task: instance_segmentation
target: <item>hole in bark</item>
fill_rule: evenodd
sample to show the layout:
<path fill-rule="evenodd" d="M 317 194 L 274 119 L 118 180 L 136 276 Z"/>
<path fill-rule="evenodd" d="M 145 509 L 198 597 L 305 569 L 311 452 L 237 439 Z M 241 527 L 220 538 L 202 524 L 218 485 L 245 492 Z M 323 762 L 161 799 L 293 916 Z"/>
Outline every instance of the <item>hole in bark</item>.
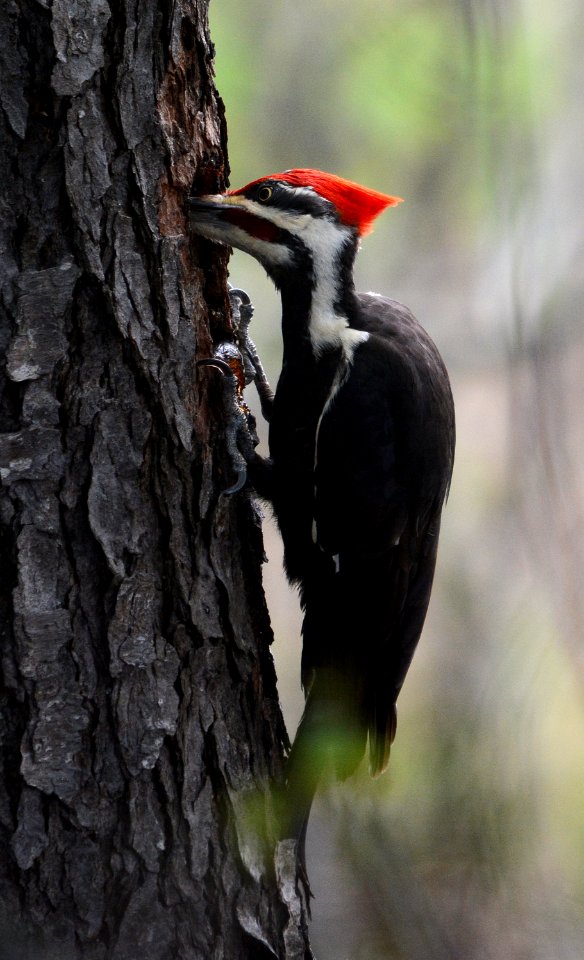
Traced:
<path fill-rule="evenodd" d="M 189 18 L 183 17 L 181 24 L 181 40 L 185 50 L 190 51 L 194 49 L 195 43 L 195 32 L 193 23 Z"/>

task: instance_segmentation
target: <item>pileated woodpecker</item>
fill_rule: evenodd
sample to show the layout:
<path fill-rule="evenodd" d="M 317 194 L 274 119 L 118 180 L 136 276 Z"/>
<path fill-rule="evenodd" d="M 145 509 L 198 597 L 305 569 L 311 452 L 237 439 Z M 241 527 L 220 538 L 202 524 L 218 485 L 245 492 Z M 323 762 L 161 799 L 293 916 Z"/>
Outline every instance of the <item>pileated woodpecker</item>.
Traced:
<path fill-rule="evenodd" d="M 434 575 L 441 511 L 450 484 L 455 444 L 454 408 L 447 372 L 434 343 L 404 305 L 376 294 L 355 292 L 352 269 L 360 240 L 380 212 L 401 201 L 321 171 L 297 169 L 261 178 L 234 192 L 191 199 L 192 229 L 203 237 L 247 251 L 262 264 L 282 295 L 283 366 L 269 415 L 269 460 L 248 452 L 249 477 L 258 494 L 272 503 L 283 540 L 288 579 L 299 586 L 303 615 L 302 681 L 306 697 L 305 709 L 288 762 L 289 801 L 285 834 L 304 836 L 313 793 L 328 763 L 342 779 L 351 773 L 363 757 L 368 739 L 371 773 L 385 770 L 396 726 L 396 703 L 424 623 Z"/>

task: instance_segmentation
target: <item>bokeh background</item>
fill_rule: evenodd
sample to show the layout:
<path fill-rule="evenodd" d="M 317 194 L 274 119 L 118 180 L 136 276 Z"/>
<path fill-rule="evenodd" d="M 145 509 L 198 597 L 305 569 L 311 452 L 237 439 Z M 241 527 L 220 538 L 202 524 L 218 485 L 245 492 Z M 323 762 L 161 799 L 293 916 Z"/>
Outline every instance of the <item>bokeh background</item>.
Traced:
<path fill-rule="evenodd" d="M 437 341 L 451 373 L 457 409 L 458 443 L 454 483 L 444 519 L 438 572 L 429 619 L 399 705 L 398 734 L 388 774 L 371 784 L 365 772 L 317 800 L 308 839 L 308 865 L 314 891 L 312 941 L 318 960 L 581 960 L 584 955 L 584 221 L 584 11 L 579 0 L 215 0 L 210 8 L 219 89 L 226 105 L 233 186 L 291 166 L 322 167 L 408 201 L 385 214 L 363 246 L 357 269 L 358 289 L 380 291 L 408 304 Z M 282 702 L 291 735 L 303 706 L 299 682 L 300 620 L 297 598 L 284 581 L 277 533 L 267 519 L 265 583 L 277 641 L 274 646 Z M 255 303 L 254 337 L 275 384 L 281 357 L 278 298 L 258 264 L 240 253 L 231 260 L 231 281 L 247 289 Z"/>

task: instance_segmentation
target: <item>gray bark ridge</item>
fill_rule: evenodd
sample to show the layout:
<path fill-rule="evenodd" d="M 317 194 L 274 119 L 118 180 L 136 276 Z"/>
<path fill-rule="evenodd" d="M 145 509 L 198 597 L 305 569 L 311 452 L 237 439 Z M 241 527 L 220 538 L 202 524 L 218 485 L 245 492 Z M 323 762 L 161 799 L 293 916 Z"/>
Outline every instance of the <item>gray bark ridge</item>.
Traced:
<path fill-rule="evenodd" d="M 0 11 L 0 178 L 2 189 L 0 308 L 0 556 L 1 683 L 0 688 L 0 895 L 7 911 L 0 924 L 34 930 L 35 956 L 105 960 L 187 960 L 276 956 L 285 960 L 309 957 L 305 907 L 296 887 L 294 850 L 275 851 L 270 840 L 270 781 L 280 774 L 285 738 L 269 645 L 272 633 L 261 587 L 262 542 L 259 516 L 248 495 L 222 496 L 229 465 L 224 457 L 219 389 L 210 378 L 196 379 L 196 361 L 230 333 L 224 259 L 187 238 L 184 202 L 193 180 L 223 187 L 226 142 L 222 106 L 214 87 L 206 2 L 41 2 L 8 0 Z"/>

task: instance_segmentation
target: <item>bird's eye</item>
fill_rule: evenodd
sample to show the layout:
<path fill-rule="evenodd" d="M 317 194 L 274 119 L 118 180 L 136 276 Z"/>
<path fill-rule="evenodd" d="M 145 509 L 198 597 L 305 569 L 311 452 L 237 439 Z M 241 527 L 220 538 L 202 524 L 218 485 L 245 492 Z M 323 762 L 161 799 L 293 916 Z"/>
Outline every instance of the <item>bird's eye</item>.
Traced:
<path fill-rule="evenodd" d="M 272 197 L 273 191 L 272 187 L 266 186 L 262 186 L 258 191 L 257 197 L 259 201 L 264 203 L 268 201 Z"/>

